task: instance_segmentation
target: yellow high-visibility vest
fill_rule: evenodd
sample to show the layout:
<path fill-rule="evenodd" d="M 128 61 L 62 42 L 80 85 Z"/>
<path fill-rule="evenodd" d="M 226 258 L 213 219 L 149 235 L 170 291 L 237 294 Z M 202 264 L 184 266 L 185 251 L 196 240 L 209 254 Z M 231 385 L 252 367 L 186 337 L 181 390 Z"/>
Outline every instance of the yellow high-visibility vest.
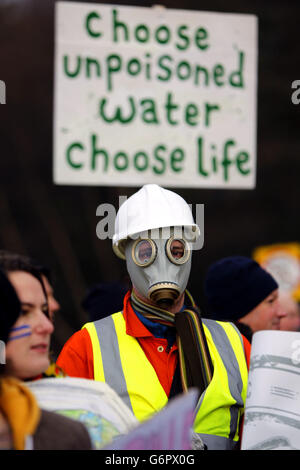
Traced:
<path fill-rule="evenodd" d="M 199 399 L 196 416 L 194 423 L 194 431 L 198 434 L 209 449 L 230 449 L 234 447 L 239 438 L 239 425 L 241 416 L 244 410 L 246 395 L 248 373 L 242 338 L 236 327 L 230 323 L 203 319 L 203 325 L 214 369 L 212 380 Z M 109 316 L 84 325 L 88 332 L 92 343 L 94 371 L 94 379 L 100 381 L 108 383 L 118 394 L 130 408 L 138 420 L 143 421 L 162 409 L 168 403 L 168 397 L 159 381 L 155 371 L 135 337 L 126 334 L 126 326 L 122 311 Z"/>

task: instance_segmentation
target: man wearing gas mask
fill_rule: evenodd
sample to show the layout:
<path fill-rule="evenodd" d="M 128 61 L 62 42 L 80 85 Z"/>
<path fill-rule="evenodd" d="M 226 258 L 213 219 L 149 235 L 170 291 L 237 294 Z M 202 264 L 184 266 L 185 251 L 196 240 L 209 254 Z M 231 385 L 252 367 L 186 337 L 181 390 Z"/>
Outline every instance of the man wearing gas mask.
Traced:
<path fill-rule="evenodd" d="M 121 259 L 125 260 L 133 288 L 125 295 L 123 310 L 92 323 L 88 323 L 67 341 L 56 363 L 69 375 L 107 382 L 131 409 L 138 420 L 143 421 L 162 409 L 172 397 L 193 387 L 199 389 L 199 399 L 195 415 L 193 445 L 197 449 L 197 438 L 210 450 L 229 450 L 238 448 L 240 425 L 246 397 L 248 371 L 245 350 L 246 341 L 233 324 L 203 319 L 186 288 L 190 273 L 193 248 L 200 234 L 199 228 L 195 223 L 189 206 L 179 195 L 154 184 L 144 186 L 123 203 L 117 214 L 113 239 L 113 250 Z"/>

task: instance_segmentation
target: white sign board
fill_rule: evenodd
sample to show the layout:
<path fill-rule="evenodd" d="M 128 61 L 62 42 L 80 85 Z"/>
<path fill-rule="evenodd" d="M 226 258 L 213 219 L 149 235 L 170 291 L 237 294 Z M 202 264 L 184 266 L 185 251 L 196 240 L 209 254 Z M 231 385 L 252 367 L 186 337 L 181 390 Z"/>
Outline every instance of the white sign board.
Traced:
<path fill-rule="evenodd" d="M 138 186 L 149 183 L 172 187 L 217 188 L 254 188 L 256 177 L 256 104 L 257 82 L 257 19 L 254 15 L 206 12 L 155 7 L 142 7 L 65 2 L 57 2 L 56 6 L 55 35 L 54 143 L 54 180 L 55 184 Z"/>
<path fill-rule="evenodd" d="M 300 450 L 300 332 L 274 331 L 261 331 L 254 334 L 252 342 L 248 388 L 247 394 L 242 442 L 241 450 Z"/>

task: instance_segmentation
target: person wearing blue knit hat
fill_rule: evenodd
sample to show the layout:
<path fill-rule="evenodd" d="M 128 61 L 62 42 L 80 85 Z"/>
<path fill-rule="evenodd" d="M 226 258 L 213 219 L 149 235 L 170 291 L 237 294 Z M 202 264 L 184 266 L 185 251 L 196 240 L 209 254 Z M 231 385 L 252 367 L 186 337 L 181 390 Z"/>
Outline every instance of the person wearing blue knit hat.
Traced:
<path fill-rule="evenodd" d="M 253 332 L 261 330 L 280 330 L 280 319 L 286 315 L 282 309 L 278 297 L 278 285 L 275 279 L 255 261 L 250 258 L 242 256 L 232 256 L 221 259 L 210 266 L 206 275 L 204 286 L 210 318 L 216 320 L 233 322 L 247 338 L 251 342 Z"/>

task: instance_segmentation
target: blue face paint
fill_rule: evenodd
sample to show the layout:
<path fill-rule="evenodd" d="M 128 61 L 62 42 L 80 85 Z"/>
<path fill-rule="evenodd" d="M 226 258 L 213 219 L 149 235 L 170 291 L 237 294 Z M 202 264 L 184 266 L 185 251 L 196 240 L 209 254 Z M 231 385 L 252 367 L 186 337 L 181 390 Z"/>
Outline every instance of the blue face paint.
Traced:
<path fill-rule="evenodd" d="M 24 330 L 24 333 L 18 334 L 14 336 L 10 336 L 8 339 L 8 341 L 10 341 L 31 335 L 31 329 L 30 325 L 25 325 L 27 324 L 18 327 L 15 327 L 10 330 L 10 334 L 13 334 L 21 330 Z"/>

